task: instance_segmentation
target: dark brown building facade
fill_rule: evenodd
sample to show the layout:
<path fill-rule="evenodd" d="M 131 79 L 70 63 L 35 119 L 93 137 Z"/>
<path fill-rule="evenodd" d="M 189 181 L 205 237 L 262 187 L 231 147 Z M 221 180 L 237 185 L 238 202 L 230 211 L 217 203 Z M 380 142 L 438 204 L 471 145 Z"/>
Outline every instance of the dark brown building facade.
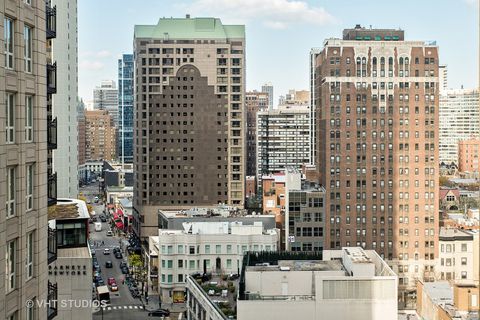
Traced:
<path fill-rule="evenodd" d="M 245 139 L 244 104 L 245 82 L 244 53 L 245 37 L 244 26 L 223 25 L 219 19 L 211 18 L 161 18 L 157 25 L 135 26 L 134 50 L 136 83 L 134 137 L 134 169 L 135 173 L 133 211 L 135 232 L 142 238 L 158 234 L 157 209 L 186 209 L 194 207 L 216 206 L 221 203 L 242 207 L 244 202 L 245 184 Z"/>
<path fill-rule="evenodd" d="M 416 277 L 433 280 L 433 269 L 438 251 L 438 165 L 438 48 L 435 44 L 416 41 L 403 41 L 403 30 L 369 30 L 358 27 L 344 31 L 344 39 L 328 39 L 315 60 L 315 107 L 317 122 L 317 145 L 320 180 L 327 190 L 325 247 L 332 249 L 344 246 L 358 246 L 375 250 L 388 261 L 398 275 L 400 289 L 414 288 Z"/>
<path fill-rule="evenodd" d="M 264 92 L 253 91 L 251 92 L 246 92 L 245 97 L 247 124 L 247 167 L 246 176 L 256 176 L 256 128 L 257 112 L 262 111 L 267 109 L 269 104 L 268 93 Z"/>

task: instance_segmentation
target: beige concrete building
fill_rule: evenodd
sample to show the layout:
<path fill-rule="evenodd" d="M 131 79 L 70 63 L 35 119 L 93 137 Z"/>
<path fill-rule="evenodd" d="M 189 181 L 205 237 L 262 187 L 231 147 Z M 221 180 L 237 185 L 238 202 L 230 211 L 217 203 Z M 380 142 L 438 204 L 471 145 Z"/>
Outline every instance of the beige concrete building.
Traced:
<path fill-rule="evenodd" d="M 480 153 L 479 154 L 480 146 L 480 138 L 469 138 L 471 139 L 461 140 L 458 143 L 458 170 L 461 172 L 467 172 L 477 174 L 477 176 L 480 171 L 480 161 L 479 157 Z"/>
<path fill-rule="evenodd" d="M 279 101 L 279 106 L 286 105 L 310 105 L 310 92 L 306 90 L 300 90 L 290 89 L 286 95 L 284 96 L 280 96 Z"/>
<path fill-rule="evenodd" d="M 85 110 L 85 142 L 86 140 L 85 156 L 86 160 L 108 160 L 106 161 L 114 160 L 116 156 L 116 129 L 112 118 L 106 110 Z"/>
<path fill-rule="evenodd" d="M 480 108 L 479 110 L 480 95 L 478 89 L 448 89 L 443 91 L 439 98 L 439 161 L 448 164 L 454 163 L 458 164 L 459 150 L 458 152 L 459 141 L 469 139 L 473 137 L 479 137 L 480 133 Z M 440 90 L 442 87 L 442 83 L 440 83 Z"/>
<path fill-rule="evenodd" d="M 399 275 L 399 287 L 402 291 L 415 289 L 415 278 L 433 280 L 435 260 L 438 256 L 438 139 L 438 48 L 434 43 L 419 41 L 405 41 L 403 30 L 366 29 L 358 25 L 353 29 L 344 30 L 342 39 L 325 39 L 323 50 L 316 57 L 315 79 L 318 153 L 317 165 L 320 175 L 320 182 L 330 193 L 330 197 L 326 197 L 326 248 L 334 249 L 344 246 L 359 246 L 377 251 Z M 406 293 L 401 298 L 403 303 L 415 295 Z"/>
<path fill-rule="evenodd" d="M 270 259 L 262 260 L 262 254 L 250 258 L 243 268 L 240 283 L 239 297 L 237 301 L 237 319 L 247 320 L 260 319 L 273 319 L 277 320 L 290 319 L 304 319 L 308 320 L 325 319 L 397 319 L 397 276 L 374 250 L 362 250 L 356 246 L 339 250 L 325 250 L 323 259 L 314 256 L 310 259 L 307 254 L 297 260 L 294 254 L 271 254 Z"/>
<path fill-rule="evenodd" d="M 156 25 L 136 25 L 134 37 L 136 98 L 134 139 L 135 143 L 134 162 L 135 179 L 134 192 L 134 216 L 137 235 L 144 237 L 155 234 L 157 208 L 186 208 L 196 206 L 209 206 L 225 203 L 242 207 L 244 202 L 245 176 L 245 122 L 244 118 L 245 78 L 245 30 L 243 25 L 224 25 L 218 18 L 191 18 L 188 14 L 186 18 L 161 18 Z"/>
<path fill-rule="evenodd" d="M 47 272 L 47 206 L 55 203 L 56 194 L 54 175 L 47 177 L 47 127 L 52 128 L 48 132 L 49 149 L 54 147 L 52 133 L 55 133 L 51 110 L 47 105 L 47 83 L 52 85 L 49 89 L 55 86 L 53 67 L 47 60 L 47 41 L 55 36 L 55 11 L 44 1 L 1 1 L 0 8 L 2 17 L 0 46 L 4 48 L 0 71 L 0 166 L 0 214 L 2 218 L 0 222 L 0 272 L 2 276 L 0 283 L 0 319 L 46 319 L 54 310 L 33 306 L 26 308 L 25 303 L 28 299 L 47 301 L 47 294 L 54 298 L 55 290 L 49 291 Z"/>
<path fill-rule="evenodd" d="M 479 248 L 475 246 L 474 238 L 478 236 L 478 231 L 470 231 L 451 228 L 441 228 L 439 236 L 439 245 L 440 249 L 438 262 L 435 270 L 438 280 L 446 280 L 461 284 L 472 284 L 476 279 L 478 282 L 478 269 L 475 269 L 475 260 L 478 260 Z"/>

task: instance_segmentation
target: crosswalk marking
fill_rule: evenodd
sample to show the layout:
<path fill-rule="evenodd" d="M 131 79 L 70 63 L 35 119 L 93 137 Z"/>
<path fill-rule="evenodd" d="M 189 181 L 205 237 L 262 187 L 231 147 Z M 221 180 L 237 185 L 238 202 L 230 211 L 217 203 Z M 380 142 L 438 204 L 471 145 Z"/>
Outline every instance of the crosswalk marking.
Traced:
<path fill-rule="evenodd" d="M 127 309 L 127 306 L 124 306 L 124 309 Z"/>
<path fill-rule="evenodd" d="M 104 310 L 109 310 L 107 311 L 114 310 L 126 310 L 130 309 L 131 310 L 136 309 L 140 309 L 140 310 L 144 309 L 144 307 L 140 305 L 124 305 L 120 306 L 113 306 L 103 307 Z"/>
<path fill-rule="evenodd" d="M 129 306 L 129 309 L 133 309 L 133 307 L 131 306 Z"/>
<path fill-rule="evenodd" d="M 107 310 L 111 310 L 111 307 L 107 307 Z"/>

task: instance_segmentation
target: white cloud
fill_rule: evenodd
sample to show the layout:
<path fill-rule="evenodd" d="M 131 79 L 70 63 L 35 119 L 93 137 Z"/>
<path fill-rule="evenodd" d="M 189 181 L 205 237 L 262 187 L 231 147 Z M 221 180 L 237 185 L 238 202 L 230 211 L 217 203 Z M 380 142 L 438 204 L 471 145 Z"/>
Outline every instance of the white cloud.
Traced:
<path fill-rule="evenodd" d="M 98 70 L 103 69 L 105 65 L 102 63 L 98 61 L 86 60 L 84 60 L 79 62 L 79 69 L 94 70 Z"/>
<path fill-rule="evenodd" d="M 297 24 L 323 25 L 335 22 L 335 18 L 327 12 L 324 8 L 311 6 L 306 1 L 287 0 L 194 0 L 191 5 L 185 5 L 183 9 L 195 16 L 205 15 L 210 16 L 217 16 L 231 23 L 234 21 L 240 23 L 245 23 L 252 20 L 263 21 L 264 25 L 270 28 L 279 29 L 284 29 L 291 25 Z"/>
<path fill-rule="evenodd" d="M 479 1 L 477 0 L 463 0 L 465 1 L 467 5 L 474 6 L 478 5 Z"/>
<path fill-rule="evenodd" d="M 106 50 L 101 50 L 100 52 L 99 50 L 96 54 L 97 57 L 102 58 L 110 57 L 112 54 L 111 55 L 110 51 Z"/>

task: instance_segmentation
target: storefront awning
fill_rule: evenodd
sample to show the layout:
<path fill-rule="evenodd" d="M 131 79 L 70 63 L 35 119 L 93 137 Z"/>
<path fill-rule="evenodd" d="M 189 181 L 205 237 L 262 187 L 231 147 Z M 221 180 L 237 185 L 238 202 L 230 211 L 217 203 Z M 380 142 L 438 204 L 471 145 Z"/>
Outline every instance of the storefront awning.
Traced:
<path fill-rule="evenodd" d="M 120 220 L 119 222 L 116 222 L 116 227 L 120 229 L 123 229 L 123 224 Z"/>

